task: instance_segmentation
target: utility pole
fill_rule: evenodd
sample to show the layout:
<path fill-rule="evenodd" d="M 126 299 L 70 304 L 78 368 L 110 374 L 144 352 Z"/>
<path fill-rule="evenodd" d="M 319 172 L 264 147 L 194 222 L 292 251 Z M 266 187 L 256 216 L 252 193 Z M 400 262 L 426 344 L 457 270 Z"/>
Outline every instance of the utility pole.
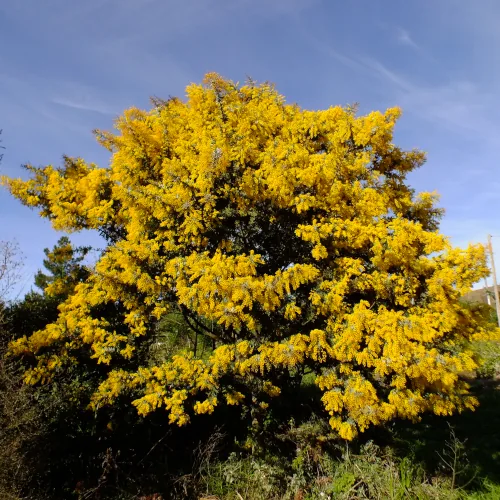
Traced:
<path fill-rule="evenodd" d="M 492 271 L 492 275 L 494 291 L 496 307 L 497 316 L 499 327 L 500 325 L 500 303 L 499 294 L 496 275 L 496 271 L 495 267 L 493 249 L 491 239 L 491 235 L 488 235 L 488 248 L 490 255 Z"/>
<path fill-rule="evenodd" d="M 487 279 L 488 278 L 484 277 L 485 291 L 486 298 L 488 306 L 491 306 L 491 298 L 489 289 Z"/>

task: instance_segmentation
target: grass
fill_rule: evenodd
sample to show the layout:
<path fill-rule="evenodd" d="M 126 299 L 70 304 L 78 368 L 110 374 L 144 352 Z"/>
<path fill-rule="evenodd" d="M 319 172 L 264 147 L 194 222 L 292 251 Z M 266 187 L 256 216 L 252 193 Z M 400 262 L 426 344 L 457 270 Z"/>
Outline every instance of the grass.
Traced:
<path fill-rule="evenodd" d="M 203 476 L 200 498 L 228 500 L 258 500 L 291 499 L 295 500 L 332 499 L 393 499 L 500 500 L 500 382 L 491 379 L 473 381 L 472 388 L 480 402 L 479 408 L 448 418 L 426 415 L 418 425 L 399 420 L 386 429 L 374 429 L 363 435 L 362 440 L 341 449 L 338 445 L 321 449 L 314 442 L 314 435 L 323 433 L 319 421 L 308 421 L 288 430 L 288 437 L 296 443 L 295 456 L 286 458 L 274 448 L 269 454 L 264 450 L 259 454 L 234 453 L 226 460 L 209 465 Z"/>

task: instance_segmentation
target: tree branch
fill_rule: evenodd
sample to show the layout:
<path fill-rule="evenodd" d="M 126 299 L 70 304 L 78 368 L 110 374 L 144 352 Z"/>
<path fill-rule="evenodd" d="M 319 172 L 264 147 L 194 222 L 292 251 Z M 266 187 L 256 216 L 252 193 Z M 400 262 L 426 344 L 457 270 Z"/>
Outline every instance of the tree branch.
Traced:
<path fill-rule="evenodd" d="M 190 315 L 188 310 L 185 306 L 179 305 L 179 308 L 185 320 L 188 325 L 193 331 L 211 338 L 214 340 L 220 340 L 220 337 L 216 335 L 212 332 L 204 325 L 191 315 Z M 192 320 L 198 327 L 197 329 L 191 322 Z"/>

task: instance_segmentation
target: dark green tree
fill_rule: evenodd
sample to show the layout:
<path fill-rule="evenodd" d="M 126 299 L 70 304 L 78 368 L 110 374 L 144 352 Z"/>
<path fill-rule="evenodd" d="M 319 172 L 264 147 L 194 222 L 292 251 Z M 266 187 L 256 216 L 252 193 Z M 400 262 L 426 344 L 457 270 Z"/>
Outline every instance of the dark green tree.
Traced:
<path fill-rule="evenodd" d="M 88 246 L 73 248 L 69 238 L 61 237 L 52 249 L 43 249 L 46 256 L 43 262 L 44 270 L 39 270 L 35 276 L 35 284 L 41 291 L 30 290 L 22 300 L 12 303 L 6 311 L 8 318 L 8 328 L 12 336 L 16 338 L 30 335 L 35 331 L 42 329 L 48 324 L 56 320 L 58 313 L 58 307 L 68 296 L 77 284 L 85 280 L 89 272 L 83 262 L 92 248 Z"/>
<path fill-rule="evenodd" d="M 62 236 L 52 250 L 45 248 L 44 251 L 46 257 L 43 262 L 44 270 L 39 270 L 35 276 L 35 285 L 49 295 L 56 296 L 61 299 L 65 299 L 72 290 L 76 284 L 85 280 L 89 273 L 83 262 L 86 257 L 91 250 L 90 246 L 73 247 L 68 237 Z"/>

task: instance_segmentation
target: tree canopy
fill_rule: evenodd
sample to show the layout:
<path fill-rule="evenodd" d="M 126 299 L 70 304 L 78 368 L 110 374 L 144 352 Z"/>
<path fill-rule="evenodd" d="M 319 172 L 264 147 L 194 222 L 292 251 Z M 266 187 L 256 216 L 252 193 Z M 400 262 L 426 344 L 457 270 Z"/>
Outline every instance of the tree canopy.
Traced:
<path fill-rule="evenodd" d="M 77 286 L 60 308 L 58 320 L 10 345 L 13 355 L 35 354 L 36 364 L 25 371 L 27 383 L 48 383 L 68 366 L 76 364 L 82 351 L 104 367 L 102 381 L 90 400 L 95 410 L 128 398 L 142 416 L 162 407 L 168 411 L 170 422 L 183 426 L 196 414 L 211 413 L 221 404 L 265 407 L 308 373 L 314 373 L 331 426 L 344 438 L 352 439 L 358 432 L 398 417 L 417 419 L 425 411 L 446 415 L 478 404 L 459 374 L 476 367 L 472 353 L 461 347 L 470 339 L 492 335 L 482 318 L 459 301 L 461 295 L 488 273 L 482 246 L 456 249 L 437 230 L 441 214 L 435 193 L 414 193 L 405 177 L 425 162 L 421 151 L 405 151 L 393 144 L 393 130 L 401 111 L 397 108 L 358 117 L 354 108 L 333 107 L 313 112 L 288 104 L 270 83 L 238 85 L 210 73 L 202 84 L 187 87 L 187 99 L 155 100 L 152 110 L 128 109 L 116 122 L 116 133 L 96 131 L 97 140 L 113 154 L 109 168 L 86 163 L 82 158 L 66 158 L 62 167 L 28 167 L 30 180 L 3 178 L 4 185 L 24 204 L 38 209 L 59 231 L 99 230 L 108 243 L 90 276 Z M 159 321 L 173 313 L 181 315 L 191 332 L 208 338 L 213 347 L 207 356 L 186 349 L 155 365 L 141 347 L 153 335 Z M 103 313 L 110 304 L 121 312 L 111 320 Z"/>

